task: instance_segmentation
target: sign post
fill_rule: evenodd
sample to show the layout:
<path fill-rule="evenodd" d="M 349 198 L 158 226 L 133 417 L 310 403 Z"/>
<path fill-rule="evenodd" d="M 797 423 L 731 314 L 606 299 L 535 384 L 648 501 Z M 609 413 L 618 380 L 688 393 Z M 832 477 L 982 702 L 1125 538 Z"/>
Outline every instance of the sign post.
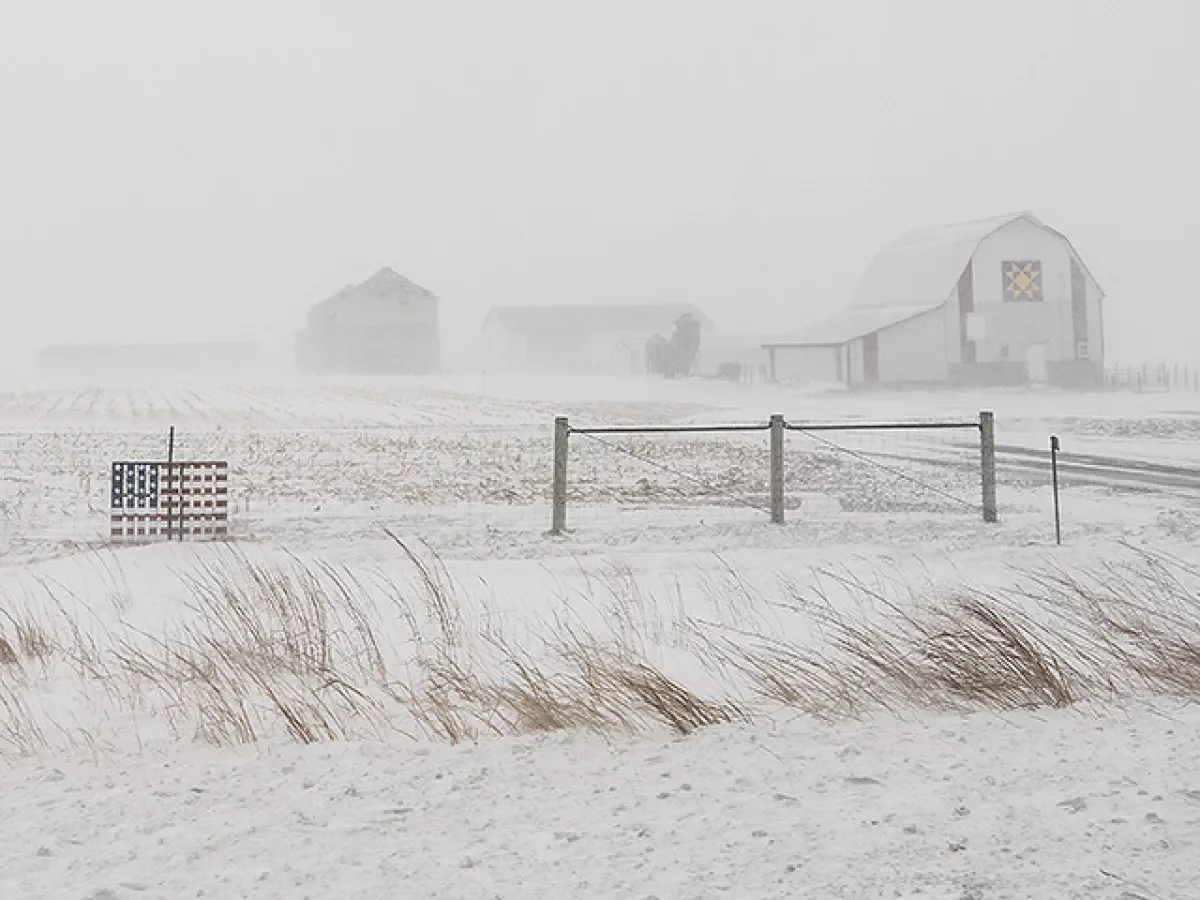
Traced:
<path fill-rule="evenodd" d="M 167 516 L 166 520 L 167 532 L 167 541 L 171 541 L 173 518 L 172 505 L 180 499 L 180 493 L 173 491 L 175 433 L 175 428 L 172 424 L 169 431 L 167 473 L 167 489 L 165 497 L 167 505 Z M 182 541 L 182 520 L 180 537 Z"/>

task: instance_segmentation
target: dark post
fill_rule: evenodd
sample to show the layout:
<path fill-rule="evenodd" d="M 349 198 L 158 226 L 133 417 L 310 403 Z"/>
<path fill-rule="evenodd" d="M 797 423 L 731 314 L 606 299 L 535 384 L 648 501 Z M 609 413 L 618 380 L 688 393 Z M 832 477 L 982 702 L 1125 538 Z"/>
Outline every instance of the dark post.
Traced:
<path fill-rule="evenodd" d="M 988 523 L 994 523 L 998 521 L 996 490 L 996 465 L 995 420 L 994 411 L 981 411 L 979 418 L 981 437 L 981 462 L 982 508 L 983 520 Z"/>
<path fill-rule="evenodd" d="M 784 496 L 784 417 L 780 415 L 771 415 L 770 420 L 770 507 L 771 523 L 781 525 L 785 522 Z"/>
<path fill-rule="evenodd" d="M 1058 471 L 1058 454 L 1060 447 L 1059 440 L 1056 435 L 1052 435 L 1050 439 L 1052 470 L 1052 480 L 1054 503 L 1056 545 L 1061 546 L 1061 524 Z"/>
<path fill-rule="evenodd" d="M 181 500 L 180 496 L 173 493 L 172 488 L 174 469 L 175 427 L 171 426 L 169 431 L 168 448 L 167 479 L 167 488 L 165 495 L 167 502 L 167 514 L 166 521 L 168 542 L 172 539 L 173 511 L 173 504 Z M 181 521 L 181 540 L 182 538 L 182 519 Z M 160 484 L 160 495 L 163 493 Z"/>
<path fill-rule="evenodd" d="M 567 482 L 567 468 L 570 427 L 567 417 L 555 417 L 552 498 L 552 516 L 551 535 L 562 535 L 566 528 Z"/>

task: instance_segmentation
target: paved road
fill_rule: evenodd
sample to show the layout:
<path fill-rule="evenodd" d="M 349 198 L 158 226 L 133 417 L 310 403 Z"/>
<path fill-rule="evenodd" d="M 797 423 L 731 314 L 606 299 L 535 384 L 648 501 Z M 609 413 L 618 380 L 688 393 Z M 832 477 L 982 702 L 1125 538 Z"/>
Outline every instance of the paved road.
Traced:
<path fill-rule="evenodd" d="M 1059 481 L 1064 487 L 1079 486 L 1094 486 L 1139 493 L 1169 493 L 1200 497 L 1200 465 L 1192 467 L 1103 455 L 1079 453 L 1059 453 Z M 1051 464 L 1048 450 L 1036 450 L 1013 445 L 997 446 L 997 468 L 999 473 L 1012 473 L 1033 484 L 1049 484 L 1051 477 Z M 870 458 L 918 462 L 978 470 L 978 456 L 959 451 L 952 455 L 919 453 L 867 453 Z"/>
<path fill-rule="evenodd" d="M 1191 467 L 1102 455 L 1078 453 L 1059 453 L 1059 479 L 1064 486 L 1076 485 L 1102 486 L 1142 492 L 1151 491 L 1193 494 L 1200 497 L 1200 466 Z M 1049 452 L 1013 446 L 997 446 L 997 466 L 999 470 L 1017 471 L 1041 476 L 1038 480 L 1050 481 L 1051 473 Z"/>

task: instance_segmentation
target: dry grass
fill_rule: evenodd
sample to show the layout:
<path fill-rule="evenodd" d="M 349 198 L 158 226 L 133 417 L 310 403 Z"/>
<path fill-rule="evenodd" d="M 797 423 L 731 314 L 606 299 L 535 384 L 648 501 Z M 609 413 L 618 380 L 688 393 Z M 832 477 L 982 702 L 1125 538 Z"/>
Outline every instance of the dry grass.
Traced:
<path fill-rule="evenodd" d="M 119 710 L 138 728 L 165 722 L 173 735 L 223 745 L 251 743 L 278 734 L 303 743 L 402 734 L 458 743 L 491 736 L 581 729 L 603 734 L 664 728 L 684 736 L 704 727 L 749 719 L 780 704 L 830 721 L 880 710 L 1015 710 L 1200 697 L 1200 570 L 1181 560 L 1141 554 L 1089 571 L 1050 568 L 1020 576 L 1008 592 L 939 591 L 826 571 L 814 589 L 783 583 L 780 597 L 765 596 L 733 570 L 690 591 L 677 584 L 668 597 L 658 597 L 627 570 L 613 569 L 585 583 L 584 596 L 562 597 L 562 612 L 517 628 L 488 604 L 463 596 L 434 552 L 394 539 L 415 573 L 410 585 L 298 560 L 268 567 L 227 549 L 184 576 L 191 615 L 167 633 L 149 634 L 127 625 L 99 637 L 58 605 L 53 621 L 0 602 L 0 748 L 11 753 L 35 753 L 56 729 L 35 698 L 61 667 L 115 719 Z M 688 606 L 708 609 L 712 620 L 693 618 Z"/>

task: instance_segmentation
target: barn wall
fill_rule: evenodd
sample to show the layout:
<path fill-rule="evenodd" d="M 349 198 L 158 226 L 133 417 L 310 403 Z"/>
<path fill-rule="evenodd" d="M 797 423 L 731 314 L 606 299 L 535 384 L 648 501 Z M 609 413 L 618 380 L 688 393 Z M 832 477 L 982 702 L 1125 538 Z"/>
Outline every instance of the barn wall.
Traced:
<path fill-rule="evenodd" d="M 1103 296 L 1098 285 L 1081 263 L 1075 262 L 1073 266 L 1072 285 L 1064 340 L 1071 343 L 1063 360 L 1049 363 L 1049 379 L 1065 386 L 1094 386 L 1103 382 L 1105 343 L 1103 329 Z M 1086 352 L 1077 345 L 1086 343 Z"/>
<path fill-rule="evenodd" d="M 863 344 L 861 338 L 851 341 L 847 346 L 847 351 L 849 382 L 851 386 L 863 384 L 865 378 L 864 373 Z"/>
<path fill-rule="evenodd" d="M 484 367 L 495 371 L 518 370 L 526 368 L 526 350 L 521 335 L 511 333 L 504 325 L 494 321 L 490 321 L 485 324 L 483 332 Z"/>
<path fill-rule="evenodd" d="M 609 374 L 619 375 L 646 374 L 646 346 L 653 333 L 647 329 L 597 329 L 589 335 L 589 359 L 591 367 Z"/>
<path fill-rule="evenodd" d="M 879 375 L 881 383 L 905 383 L 946 381 L 949 373 L 945 352 L 946 336 L 946 313 L 943 306 L 924 314 L 881 330 L 879 334 Z"/>
<path fill-rule="evenodd" d="M 954 364 L 962 362 L 962 340 L 961 333 L 959 288 L 957 284 L 941 311 L 943 338 L 943 358 L 949 363 Z"/>
<path fill-rule="evenodd" d="M 1072 330 L 1070 280 L 1071 255 L 1068 246 L 1061 238 L 1025 220 L 1016 220 L 984 240 L 973 258 L 975 311 L 983 318 L 984 335 L 976 340 L 977 359 L 980 364 L 1024 365 L 1029 346 L 1044 344 L 1047 363 L 1075 361 L 1075 347 Z M 1043 301 L 1004 301 L 1002 262 L 1018 260 L 1039 260 L 1042 265 Z"/>
<path fill-rule="evenodd" d="M 419 296 L 359 297 L 317 307 L 310 311 L 307 326 L 297 338 L 297 360 L 302 368 L 316 372 L 365 373 L 426 373 L 440 369 L 440 344 L 437 298 L 430 295 Z"/>
<path fill-rule="evenodd" d="M 1103 295 L 1099 286 L 1091 275 L 1085 271 L 1087 293 L 1090 357 L 1093 362 L 1102 367 L 1106 352 L 1106 345 L 1103 327 Z"/>
<path fill-rule="evenodd" d="M 349 329 L 383 327 L 403 327 L 417 325 L 438 325 L 438 300 L 431 296 L 388 296 L 380 298 L 356 298 L 351 302 L 342 303 L 327 311 L 319 311 L 317 317 L 323 325 Z"/>
<path fill-rule="evenodd" d="M 524 333 L 519 335 L 524 345 L 524 364 L 521 368 L 536 372 L 562 374 L 593 374 L 602 367 L 601 359 L 597 357 L 596 344 L 590 335 L 577 332 L 548 332 Z"/>
<path fill-rule="evenodd" d="M 828 346 L 775 347 L 775 377 L 778 382 L 796 384 L 821 383 L 839 383 L 838 354 L 841 348 Z"/>
<path fill-rule="evenodd" d="M 742 380 L 761 382 L 769 379 L 769 352 L 758 343 L 749 342 L 745 344 L 734 344 L 719 346 L 706 345 L 702 343 L 696 360 L 695 371 L 699 375 L 711 376 L 720 374 L 721 366 L 727 364 L 735 364 L 742 367 Z"/>

